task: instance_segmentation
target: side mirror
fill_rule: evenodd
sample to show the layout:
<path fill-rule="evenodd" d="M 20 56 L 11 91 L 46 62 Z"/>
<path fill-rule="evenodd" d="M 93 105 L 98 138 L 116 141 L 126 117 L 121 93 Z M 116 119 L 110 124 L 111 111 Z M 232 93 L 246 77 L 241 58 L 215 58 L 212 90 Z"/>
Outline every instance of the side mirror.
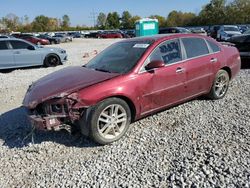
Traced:
<path fill-rule="evenodd" d="M 35 50 L 35 47 L 31 45 L 26 48 L 29 50 Z"/>
<path fill-rule="evenodd" d="M 147 65 L 146 65 L 145 69 L 149 71 L 150 70 L 157 69 L 155 68 L 160 68 L 165 66 L 165 63 L 163 61 L 159 60 L 155 60 L 151 62 Z"/>

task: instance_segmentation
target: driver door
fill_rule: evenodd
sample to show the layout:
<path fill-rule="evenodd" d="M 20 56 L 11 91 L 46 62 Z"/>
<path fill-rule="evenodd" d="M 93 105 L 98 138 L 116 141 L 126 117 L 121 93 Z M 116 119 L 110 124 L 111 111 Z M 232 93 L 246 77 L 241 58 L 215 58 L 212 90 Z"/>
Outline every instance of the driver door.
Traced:
<path fill-rule="evenodd" d="M 10 43 L 13 49 L 14 61 L 16 66 L 19 67 L 32 66 L 41 65 L 43 64 L 42 60 L 42 56 L 41 52 L 38 52 L 40 51 L 36 49 L 32 50 L 27 48 L 32 44 L 27 43 L 23 41 L 17 40 L 11 40 Z"/>
<path fill-rule="evenodd" d="M 186 97 L 185 84 L 186 77 L 185 72 L 185 65 L 182 61 L 182 55 L 180 43 L 178 39 L 174 39 L 176 40 L 171 40 L 161 43 L 151 54 L 146 61 L 145 65 L 155 60 L 160 60 L 165 62 L 165 66 L 154 70 L 148 71 L 143 68 L 141 75 L 145 78 L 143 79 L 148 81 L 146 89 L 142 91 L 142 104 L 141 102 L 142 115 L 150 113 L 150 112 L 159 110 L 171 105 L 172 105 L 181 101 Z"/>

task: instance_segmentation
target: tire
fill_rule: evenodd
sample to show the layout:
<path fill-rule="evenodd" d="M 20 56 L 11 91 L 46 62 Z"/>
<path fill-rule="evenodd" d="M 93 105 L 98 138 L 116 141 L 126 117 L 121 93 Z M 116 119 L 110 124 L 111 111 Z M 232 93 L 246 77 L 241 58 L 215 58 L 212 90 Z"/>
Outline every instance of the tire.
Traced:
<path fill-rule="evenodd" d="M 51 44 L 55 44 L 55 41 L 52 40 L 50 43 Z"/>
<path fill-rule="evenodd" d="M 49 54 L 51 55 L 47 55 L 44 61 L 44 66 L 47 67 L 54 67 L 60 64 L 60 59 L 57 55 L 53 54 Z"/>
<path fill-rule="evenodd" d="M 87 123 L 89 126 L 89 135 L 93 140 L 94 141 L 102 145 L 109 144 L 118 140 L 126 133 L 128 129 L 131 122 L 131 113 L 130 109 L 128 105 L 124 100 L 117 98 L 109 98 L 97 104 L 92 110 L 90 114 L 89 122 Z"/>
<path fill-rule="evenodd" d="M 229 86 L 229 80 L 230 80 L 228 72 L 224 70 L 219 70 L 216 75 L 212 86 L 210 91 L 208 95 L 209 98 L 215 100 L 223 98 L 226 94 Z"/>

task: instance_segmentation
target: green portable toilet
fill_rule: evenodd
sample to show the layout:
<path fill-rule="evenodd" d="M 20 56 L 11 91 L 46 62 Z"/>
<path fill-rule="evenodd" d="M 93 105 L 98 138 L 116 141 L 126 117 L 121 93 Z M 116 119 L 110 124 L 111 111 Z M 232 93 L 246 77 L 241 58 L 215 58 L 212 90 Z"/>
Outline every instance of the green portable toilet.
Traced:
<path fill-rule="evenodd" d="M 159 30 L 159 26 L 158 21 L 157 19 L 143 18 L 145 19 L 141 19 L 137 21 L 136 21 L 135 25 L 136 29 L 136 35 L 137 37 L 144 36 L 148 36 L 158 34 Z"/>

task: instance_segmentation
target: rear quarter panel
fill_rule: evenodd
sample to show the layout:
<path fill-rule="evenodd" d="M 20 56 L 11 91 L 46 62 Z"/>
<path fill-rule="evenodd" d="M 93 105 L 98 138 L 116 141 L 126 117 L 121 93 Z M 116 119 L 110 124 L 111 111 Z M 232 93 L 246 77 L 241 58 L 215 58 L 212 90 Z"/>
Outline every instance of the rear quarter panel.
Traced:
<path fill-rule="evenodd" d="M 237 49 L 237 48 L 230 46 L 223 46 L 223 49 L 224 53 L 223 53 L 225 61 L 224 67 L 229 67 L 231 71 L 231 79 L 235 77 L 238 73 L 240 71 L 241 65 L 241 60 L 239 52 Z"/>

